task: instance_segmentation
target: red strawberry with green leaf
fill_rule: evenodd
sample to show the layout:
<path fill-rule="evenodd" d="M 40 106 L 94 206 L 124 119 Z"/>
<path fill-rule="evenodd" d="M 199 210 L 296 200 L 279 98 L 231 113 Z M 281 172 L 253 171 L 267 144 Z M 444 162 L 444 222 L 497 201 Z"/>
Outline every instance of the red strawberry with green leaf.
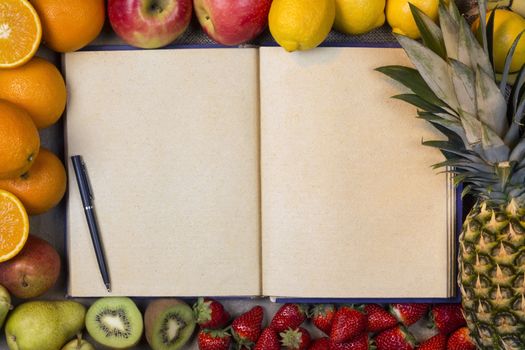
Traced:
<path fill-rule="evenodd" d="M 422 343 L 417 347 L 417 350 L 446 350 L 447 339 L 446 335 L 439 333 L 434 336 L 428 339 Z"/>
<path fill-rule="evenodd" d="M 330 343 L 329 350 L 370 350 L 375 348 L 371 345 L 368 333 L 362 333 L 362 334 L 354 338 L 347 342 L 342 343 L 338 343 L 331 341 Z"/>
<path fill-rule="evenodd" d="M 301 325 L 306 319 L 307 313 L 307 306 L 305 305 L 288 303 L 281 306 L 272 319 L 269 327 L 273 329 L 278 333 L 282 332 L 290 328 L 295 329 Z"/>
<path fill-rule="evenodd" d="M 330 348 L 330 342 L 328 337 L 322 337 L 324 338 L 319 338 L 313 341 L 308 349 L 309 350 L 329 350 Z"/>
<path fill-rule="evenodd" d="M 383 331 L 375 336 L 375 342 L 377 350 L 413 350 L 415 347 L 415 340 L 413 336 L 408 332 L 404 326 L 399 325 L 393 328 Z"/>
<path fill-rule="evenodd" d="M 231 343 L 231 335 L 227 332 L 223 330 L 219 330 L 201 329 L 198 334 L 198 346 L 200 350 L 229 350 Z"/>
<path fill-rule="evenodd" d="M 281 346 L 280 345 L 280 339 L 277 333 L 273 329 L 268 327 L 269 328 L 264 329 L 256 343 L 254 350 L 280 350 Z"/>
<path fill-rule="evenodd" d="M 447 335 L 460 328 L 467 325 L 463 313 L 462 309 L 461 304 L 437 304 L 432 307 L 430 314 L 433 324 L 438 331 L 443 334 Z"/>
<path fill-rule="evenodd" d="M 301 327 L 294 329 L 289 329 L 285 331 L 280 333 L 281 341 L 282 346 L 289 350 L 304 350 L 308 349 L 311 341 L 311 337 L 308 331 Z"/>
<path fill-rule="evenodd" d="M 398 323 L 397 319 L 391 314 L 378 304 L 367 304 L 364 309 L 367 316 L 367 320 L 368 322 L 367 331 L 372 332 L 378 332 L 390 328 L 395 327 Z"/>
<path fill-rule="evenodd" d="M 336 310 L 333 304 L 317 304 L 310 310 L 311 319 L 312 323 L 320 330 L 326 334 L 330 334 L 331 329 L 333 320 Z"/>
<path fill-rule="evenodd" d="M 200 326 L 202 328 L 215 329 L 224 327 L 228 322 L 230 318 L 230 314 L 225 310 L 222 304 L 215 300 L 210 298 L 199 298 L 197 302 L 193 306 L 196 321 Z"/>
<path fill-rule="evenodd" d="M 391 304 L 390 308 L 390 312 L 396 317 L 399 322 L 406 326 L 410 326 L 420 320 L 427 313 L 429 305 L 427 304 L 409 303 L 411 304 L 401 304 Z"/>
<path fill-rule="evenodd" d="M 451 334 L 447 342 L 447 350 L 476 350 L 476 347 L 471 337 L 470 338 L 470 333 L 467 327 L 462 327 L 457 330 Z"/>
<path fill-rule="evenodd" d="M 335 313 L 330 334 L 330 338 L 333 342 L 340 343 L 346 342 L 366 331 L 367 325 L 367 319 L 365 314 L 357 309 L 343 304 Z"/>
<path fill-rule="evenodd" d="M 264 317 L 264 309 L 260 306 L 256 306 L 233 320 L 231 327 L 233 336 L 240 347 L 244 347 L 251 348 L 257 341 L 261 333 L 263 317 Z"/>

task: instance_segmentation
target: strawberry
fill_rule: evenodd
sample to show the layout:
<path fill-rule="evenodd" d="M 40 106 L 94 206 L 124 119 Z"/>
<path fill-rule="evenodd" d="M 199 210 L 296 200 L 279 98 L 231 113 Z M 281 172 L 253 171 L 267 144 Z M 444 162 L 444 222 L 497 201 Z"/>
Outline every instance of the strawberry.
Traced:
<path fill-rule="evenodd" d="M 422 343 L 416 348 L 419 350 L 446 350 L 447 337 L 443 334 L 439 333 L 438 334 L 428 339 Z"/>
<path fill-rule="evenodd" d="M 461 304 L 440 304 L 432 306 L 430 314 L 433 323 L 440 333 L 447 335 L 460 328 L 466 325 L 465 319 L 463 315 Z"/>
<path fill-rule="evenodd" d="M 280 350 L 280 340 L 278 335 L 273 329 L 268 327 L 269 328 L 264 329 L 256 343 L 254 350 Z"/>
<path fill-rule="evenodd" d="M 334 342 L 339 343 L 343 343 L 364 332 L 367 327 L 367 319 L 365 314 L 358 310 L 352 307 L 344 305 L 337 310 L 334 317 L 330 334 L 330 339 Z"/>
<path fill-rule="evenodd" d="M 321 337 L 323 338 L 319 338 L 313 341 L 308 349 L 309 350 L 329 350 L 330 348 L 329 349 L 330 342 L 328 337 Z"/>
<path fill-rule="evenodd" d="M 397 326 L 379 333 L 375 338 L 375 343 L 378 350 L 413 350 L 415 346 L 415 340 L 413 336 L 408 332 L 404 326 Z"/>
<path fill-rule="evenodd" d="M 342 343 L 338 343 L 331 341 L 330 342 L 329 350 L 368 350 L 374 348 L 370 344 L 369 337 L 367 333 L 362 333 L 362 334 L 354 338 L 347 342 Z"/>
<path fill-rule="evenodd" d="M 316 304 L 312 309 L 310 313 L 312 322 L 318 329 L 322 331 L 326 334 L 330 334 L 331 326 L 332 328 L 332 323 L 335 313 L 335 309 L 334 305 L 330 304 Z"/>
<path fill-rule="evenodd" d="M 278 333 L 282 332 L 290 328 L 295 329 L 301 325 L 306 319 L 307 309 L 304 305 L 288 303 L 281 306 L 272 319 L 269 327 L 274 329 Z"/>
<path fill-rule="evenodd" d="M 231 343 L 231 338 L 230 334 L 223 330 L 217 330 L 201 329 L 198 334 L 198 346 L 200 350 L 229 350 Z"/>
<path fill-rule="evenodd" d="M 397 319 L 382 307 L 377 304 L 367 304 L 364 309 L 367 315 L 368 324 L 367 331 L 372 332 L 377 332 L 391 328 L 397 325 L 398 323 Z"/>
<path fill-rule="evenodd" d="M 415 323 L 423 317 L 427 313 L 428 309 L 428 304 L 421 304 L 413 303 L 411 304 L 391 304 L 390 308 L 390 312 L 397 318 L 399 322 L 406 326 L 409 326 Z"/>
<path fill-rule="evenodd" d="M 304 350 L 308 348 L 311 341 L 311 337 L 308 331 L 301 327 L 294 329 L 289 329 L 285 331 L 280 333 L 281 338 L 281 342 L 284 348 L 290 350 Z"/>
<path fill-rule="evenodd" d="M 447 350 L 475 350 L 476 347 L 470 336 L 470 333 L 467 327 L 462 327 L 457 330 L 451 334 L 447 342 Z"/>
<path fill-rule="evenodd" d="M 200 326 L 202 328 L 212 329 L 216 329 L 224 327 L 228 322 L 230 318 L 230 314 L 225 310 L 222 304 L 215 300 L 210 298 L 199 298 L 197 302 L 193 306 L 196 321 Z"/>
<path fill-rule="evenodd" d="M 231 327 L 233 335 L 235 339 L 240 346 L 244 346 L 250 349 L 252 345 L 256 343 L 258 339 L 261 332 L 263 318 L 264 316 L 264 309 L 260 306 L 256 306 L 251 309 L 245 313 L 237 317 L 232 323 Z"/>

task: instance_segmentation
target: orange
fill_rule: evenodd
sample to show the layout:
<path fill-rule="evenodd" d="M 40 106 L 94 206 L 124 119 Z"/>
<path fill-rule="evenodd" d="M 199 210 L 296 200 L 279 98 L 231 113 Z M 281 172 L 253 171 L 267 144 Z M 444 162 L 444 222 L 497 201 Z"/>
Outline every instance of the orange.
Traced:
<path fill-rule="evenodd" d="M 0 179 L 12 178 L 17 177 L 28 171 L 31 166 L 37 157 L 40 145 L 40 138 L 37 129 L 28 113 L 19 107 L 7 101 L 0 99 Z"/>
<path fill-rule="evenodd" d="M 104 0 L 30 0 L 37 11 L 42 23 L 43 31 L 43 39 L 45 44 L 54 51 L 63 52 L 68 52 L 75 51 L 85 46 L 95 39 L 101 31 L 105 20 L 105 9 Z"/>
<path fill-rule="evenodd" d="M 66 101 L 66 87 L 62 75 L 54 65 L 44 59 L 35 57 L 26 64 L 17 68 L 6 70 L 0 70 L 0 98 L 7 100 L 25 109 L 31 116 L 37 128 L 45 128 L 55 123 L 60 117 L 65 109 Z"/>
<path fill-rule="evenodd" d="M 29 222 L 27 213 L 19 199 L 11 193 L 0 189 L 0 262 L 8 260 L 12 258 L 21 251 L 27 240 L 29 231 Z"/>
<path fill-rule="evenodd" d="M 38 14 L 30 3 L 26 0 L 2 0 L 0 3 L 0 68 L 10 68 L 22 65 L 34 56 L 40 44 L 42 33 L 41 23 Z"/>
<path fill-rule="evenodd" d="M 64 195 L 66 188 L 66 184 L 67 178 L 65 169 L 60 159 L 47 149 L 41 148 L 39 153 L 34 163 L 28 171 L 17 178 L 11 179 L 0 180 L 0 189 L 8 191 L 17 196 L 23 204 L 29 215 L 36 215 L 41 214 L 56 206 L 60 201 Z"/>

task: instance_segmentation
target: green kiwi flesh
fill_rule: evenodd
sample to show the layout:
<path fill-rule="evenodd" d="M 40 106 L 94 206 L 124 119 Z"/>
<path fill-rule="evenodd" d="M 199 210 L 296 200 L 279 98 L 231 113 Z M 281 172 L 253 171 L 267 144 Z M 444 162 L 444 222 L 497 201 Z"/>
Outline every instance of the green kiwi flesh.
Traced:
<path fill-rule="evenodd" d="M 182 348 L 190 339 L 194 331 L 196 323 L 193 311 L 190 306 L 178 299 L 159 299 L 150 303 L 147 308 L 145 314 L 145 327 L 146 339 L 153 350 L 177 350 Z"/>
<path fill-rule="evenodd" d="M 94 340 L 102 345 L 115 349 L 125 349 L 134 346 L 140 341 L 143 331 L 143 321 L 141 312 L 130 298 L 122 297 L 105 297 L 97 300 L 89 309 L 86 315 L 86 328 L 88 332 Z"/>

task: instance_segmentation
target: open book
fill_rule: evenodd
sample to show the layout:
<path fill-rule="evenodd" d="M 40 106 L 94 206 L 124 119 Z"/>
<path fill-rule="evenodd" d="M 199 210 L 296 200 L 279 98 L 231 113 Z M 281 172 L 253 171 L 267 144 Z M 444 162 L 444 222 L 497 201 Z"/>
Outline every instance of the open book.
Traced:
<path fill-rule="evenodd" d="M 455 195 L 450 179 L 430 167 L 443 159 L 437 150 L 420 145 L 422 139 L 435 139 L 436 133 L 415 117 L 416 110 L 390 97 L 399 87 L 373 68 L 388 64 L 409 64 L 402 49 L 390 48 L 325 48 L 290 54 L 278 47 L 256 48 L 235 48 L 74 52 L 65 55 L 64 64 L 69 96 L 66 122 L 67 156 L 82 154 L 91 180 L 101 233 L 111 277 L 113 295 L 146 296 L 277 296 L 311 298 L 446 298 L 454 295 L 454 229 Z M 78 297 L 107 295 L 99 272 L 72 167 L 70 163 L 68 225 L 69 294 Z"/>

